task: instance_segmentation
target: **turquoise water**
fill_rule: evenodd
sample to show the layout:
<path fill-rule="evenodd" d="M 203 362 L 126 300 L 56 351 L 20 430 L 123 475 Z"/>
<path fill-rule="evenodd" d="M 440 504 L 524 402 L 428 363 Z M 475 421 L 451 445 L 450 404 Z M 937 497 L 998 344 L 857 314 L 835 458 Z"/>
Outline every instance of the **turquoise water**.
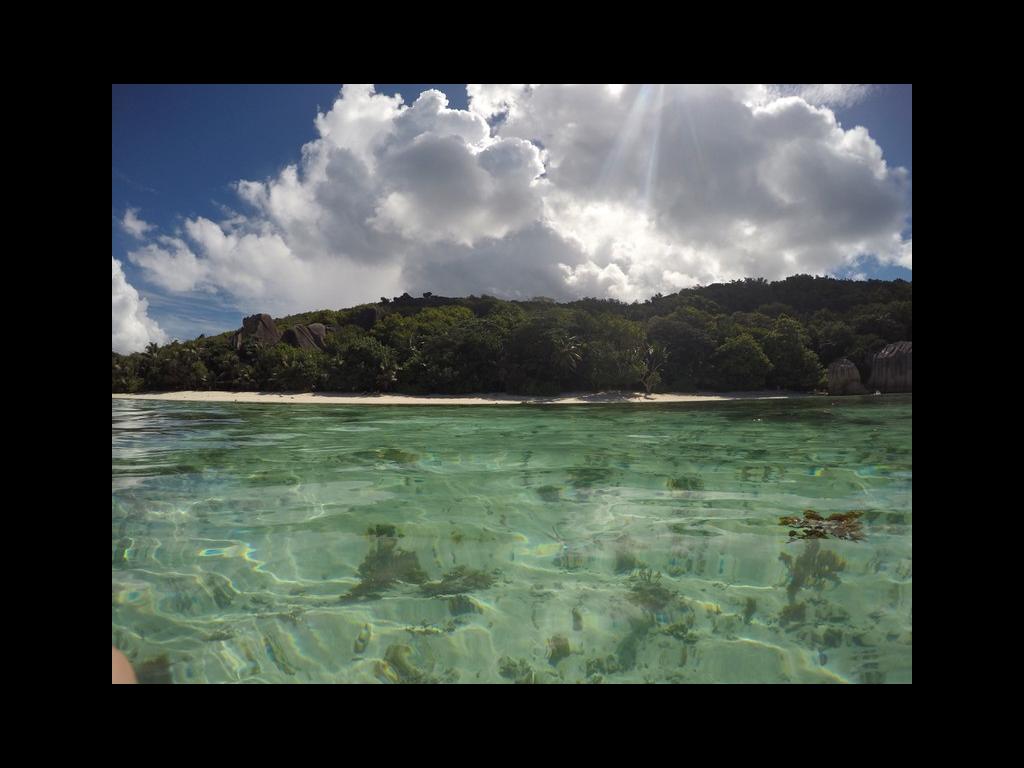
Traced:
<path fill-rule="evenodd" d="M 112 400 L 112 642 L 127 654 L 145 682 L 912 682 L 912 395 L 856 398 L 657 405 L 427 407 L 213 404 Z M 800 538 L 778 518 L 803 515 L 808 508 L 824 516 L 861 509 L 862 539 Z"/>

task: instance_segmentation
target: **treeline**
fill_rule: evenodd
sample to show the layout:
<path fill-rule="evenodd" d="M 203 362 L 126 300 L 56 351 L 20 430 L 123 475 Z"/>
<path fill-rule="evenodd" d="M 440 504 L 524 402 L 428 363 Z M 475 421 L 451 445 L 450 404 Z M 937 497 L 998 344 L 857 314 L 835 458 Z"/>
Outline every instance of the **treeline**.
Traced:
<path fill-rule="evenodd" d="M 303 350 L 281 343 L 268 345 L 249 338 L 236 351 L 232 332 L 159 346 L 126 356 L 112 353 L 112 392 L 182 390 L 400 392 L 408 394 L 494 392 L 534 395 L 614 389 L 665 391 L 782 389 L 811 390 L 822 386 L 825 366 L 843 356 L 854 361 L 866 382 L 873 355 L 891 341 L 912 340 L 912 284 L 904 281 L 849 281 L 800 275 L 778 282 L 750 279 L 695 288 L 633 304 L 591 298 L 559 305 L 551 300 L 507 301 L 487 296 L 459 298 L 403 296 L 349 309 L 311 312 L 275 320 L 279 332 L 300 324 L 321 323 L 328 327 L 323 349 Z"/>

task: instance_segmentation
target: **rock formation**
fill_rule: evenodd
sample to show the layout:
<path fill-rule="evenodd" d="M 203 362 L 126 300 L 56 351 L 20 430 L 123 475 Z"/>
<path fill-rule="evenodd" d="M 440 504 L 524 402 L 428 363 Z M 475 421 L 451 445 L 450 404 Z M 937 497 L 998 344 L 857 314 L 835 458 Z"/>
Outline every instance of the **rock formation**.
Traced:
<path fill-rule="evenodd" d="M 872 366 L 869 388 L 885 393 L 896 392 L 912 392 L 912 341 L 901 341 L 888 345 L 874 356 Z"/>
<path fill-rule="evenodd" d="M 851 395 L 864 394 L 866 390 L 861 381 L 860 374 L 855 364 L 844 357 L 831 363 L 827 370 L 828 394 L 833 395 Z"/>
<path fill-rule="evenodd" d="M 380 320 L 383 315 L 383 310 L 379 307 L 371 305 L 364 306 L 351 310 L 351 316 L 348 322 L 368 331 Z"/>
<path fill-rule="evenodd" d="M 233 345 L 236 350 L 240 349 L 246 340 L 254 338 L 266 344 L 271 345 L 280 341 L 281 335 L 278 331 L 271 316 L 267 314 L 257 314 L 243 319 L 243 327 L 233 336 Z"/>
<path fill-rule="evenodd" d="M 306 326 L 314 338 L 319 348 L 323 349 L 326 341 L 327 327 L 321 323 L 313 323 Z"/>
<path fill-rule="evenodd" d="M 307 325 L 299 324 L 284 332 L 281 340 L 289 345 L 306 350 L 316 350 L 324 348 L 326 329 L 324 325 L 319 323 Z"/>

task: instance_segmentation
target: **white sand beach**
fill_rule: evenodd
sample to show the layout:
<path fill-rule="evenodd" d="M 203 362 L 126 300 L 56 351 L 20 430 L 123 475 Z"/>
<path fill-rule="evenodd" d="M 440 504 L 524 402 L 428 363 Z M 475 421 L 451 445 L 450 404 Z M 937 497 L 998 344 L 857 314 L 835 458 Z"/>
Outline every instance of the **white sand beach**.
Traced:
<path fill-rule="evenodd" d="M 587 404 L 614 403 L 649 404 L 741 400 L 802 398 L 813 396 L 805 393 L 774 391 L 681 394 L 661 393 L 647 395 L 641 392 L 622 392 L 572 393 L 555 396 L 520 396 L 500 394 L 454 395 L 431 395 L 415 396 L 392 394 L 363 394 L 316 392 L 302 393 L 198 391 L 176 391 L 172 392 L 133 394 L 112 394 L 113 399 L 158 400 L 197 402 L 272 403 L 358 405 L 446 405 Z"/>

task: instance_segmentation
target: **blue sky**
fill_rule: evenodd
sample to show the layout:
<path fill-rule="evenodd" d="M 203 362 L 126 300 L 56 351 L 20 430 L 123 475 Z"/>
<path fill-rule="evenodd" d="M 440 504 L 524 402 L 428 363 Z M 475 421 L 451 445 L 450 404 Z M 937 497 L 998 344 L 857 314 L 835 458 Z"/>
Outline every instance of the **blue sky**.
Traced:
<path fill-rule="evenodd" d="M 238 327 L 242 314 L 337 308 L 408 290 L 453 295 L 488 293 L 510 297 L 600 295 L 630 300 L 757 272 L 772 279 L 796 272 L 909 280 L 912 196 L 912 86 L 672 91 L 664 87 L 477 88 L 471 102 L 465 85 L 384 85 L 342 93 L 340 84 L 227 86 L 121 85 L 112 86 L 112 253 L 124 275 L 115 275 L 113 332 L 123 323 L 122 346 L 143 338 L 186 337 Z M 762 171 L 755 183 L 734 159 L 749 156 Z M 729 126 L 754 114 L 750 136 Z M 857 259 L 857 248 L 879 252 Z M 839 124 L 828 130 L 828 109 Z M 764 181 L 763 195 L 749 192 Z"/>

